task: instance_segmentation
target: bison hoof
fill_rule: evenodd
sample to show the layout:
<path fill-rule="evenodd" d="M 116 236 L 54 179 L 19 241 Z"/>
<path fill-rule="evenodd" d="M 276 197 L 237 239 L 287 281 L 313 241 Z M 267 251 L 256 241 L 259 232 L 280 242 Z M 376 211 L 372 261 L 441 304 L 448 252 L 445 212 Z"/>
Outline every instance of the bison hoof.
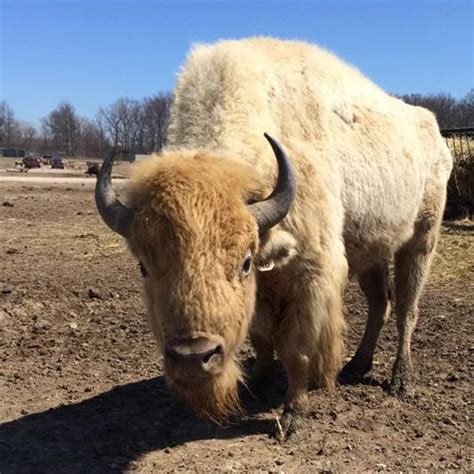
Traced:
<path fill-rule="evenodd" d="M 413 397 L 415 392 L 414 391 L 413 384 L 404 379 L 400 377 L 394 377 L 390 385 L 389 390 L 390 394 L 399 398 L 403 398 L 407 399 Z"/>
<path fill-rule="evenodd" d="M 284 412 L 281 418 L 276 420 L 274 428 L 272 433 L 272 437 L 276 438 L 278 441 L 282 442 L 286 440 L 297 433 L 304 423 L 304 417 L 303 415 L 290 412 Z"/>
<path fill-rule="evenodd" d="M 347 384 L 356 383 L 361 381 L 367 373 L 369 373 L 372 369 L 372 361 L 366 361 L 362 360 L 355 355 L 343 368 L 340 373 L 338 378 L 340 383 Z"/>

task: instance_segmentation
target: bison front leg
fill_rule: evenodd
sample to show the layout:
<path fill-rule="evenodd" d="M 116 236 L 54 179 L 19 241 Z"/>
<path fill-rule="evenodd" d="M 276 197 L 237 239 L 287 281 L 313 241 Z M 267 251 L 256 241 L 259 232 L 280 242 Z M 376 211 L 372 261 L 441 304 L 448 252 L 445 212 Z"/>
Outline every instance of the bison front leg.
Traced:
<path fill-rule="evenodd" d="M 347 272 L 346 259 L 340 259 L 341 265 L 336 265 L 337 259 L 333 254 L 331 261 L 332 264 L 321 278 L 312 278 L 313 274 L 306 275 L 300 280 L 295 280 L 292 294 L 296 296 L 286 300 L 287 304 L 281 317 L 276 339 L 276 350 L 285 368 L 288 381 L 288 391 L 282 417 L 277 425 L 276 434 L 281 439 L 297 431 L 303 422 L 308 410 L 308 390 L 310 385 L 331 390 L 335 387 L 336 377 L 341 365 L 343 346 L 343 333 L 345 326 L 342 310 L 342 289 Z M 319 272 L 322 276 L 324 269 L 319 268 Z"/>
<path fill-rule="evenodd" d="M 381 331 L 390 314 L 388 270 L 388 261 L 374 266 L 369 270 L 359 276 L 359 284 L 367 300 L 368 306 L 368 316 L 365 331 L 359 346 L 353 358 L 345 365 L 340 374 L 340 379 L 342 382 L 349 383 L 361 380 L 366 374 L 372 370 L 373 356 L 378 339 Z"/>
<path fill-rule="evenodd" d="M 303 424 L 307 414 L 308 406 L 309 365 L 310 359 L 308 356 L 297 351 L 293 352 L 285 348 L 278 352 L 286 371 L 288 380 L 288 388 L 287 397 L 282 416 L 276 423 L 274 434 L 276 438 L 282 441 L 296 432 Z"/>

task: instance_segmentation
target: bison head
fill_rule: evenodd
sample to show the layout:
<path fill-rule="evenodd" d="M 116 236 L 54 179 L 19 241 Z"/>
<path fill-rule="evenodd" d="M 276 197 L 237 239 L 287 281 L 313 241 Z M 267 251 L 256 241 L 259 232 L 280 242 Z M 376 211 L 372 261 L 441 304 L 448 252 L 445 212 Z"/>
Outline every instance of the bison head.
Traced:
<path fill-rule="evenodd" d="M 295 194 L 295 181 L 289 160 L 281 146 L 266 134 L 277 159 L 278 175 L 276 186 L 267 199 L 260 199 L 268 185 L 261 182 L 254 169 L 237 161 L 200 153 L 168 153 L 156 159 L 137 165 L 130 185 L 128 205 L 121 204 L 112 188 L 110 177 L 115 151 L 111 152 L 103 164 L 96 186 L 96 203 L 102 217 L 109 227 L 126 238 L 132 252 L 139 262 L 143 276 L 149 323 L 164 357 L 166 377 L 171 387 L 200 415 L 219 421 L 238 410 L 237 386 L 241 373 L 236 357 L 236 352 L 245 339 L 254 310 L 256 290 L 256 269 L 266 270 L 273 266 L 273 260 L 287 256 L 289 251 L 282 252 L 281 245 L 294 246 L 294 239 L 270 239 L 271 229 L 287 215 Z"/>

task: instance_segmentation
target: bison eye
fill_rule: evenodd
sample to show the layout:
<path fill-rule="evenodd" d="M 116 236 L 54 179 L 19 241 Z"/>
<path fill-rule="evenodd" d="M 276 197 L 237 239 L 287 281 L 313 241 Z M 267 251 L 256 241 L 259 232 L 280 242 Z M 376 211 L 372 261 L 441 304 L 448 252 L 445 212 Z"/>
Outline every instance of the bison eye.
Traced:
<path fill-rule="evenodd" d="M 144 266 L 140 261 L 139 264 L 139 268 L 141 273 L 143 277 L 146 277 L 147 276 L 147 272 Z"/>
<path fill-rule="evenodd" d="M 242 275 L 243 277 L 247 277 L 250 273 L 250 272 L 252 265 L 252 256 L 250 252 L 249 250 L 244 260 L 242 267 Z"/>

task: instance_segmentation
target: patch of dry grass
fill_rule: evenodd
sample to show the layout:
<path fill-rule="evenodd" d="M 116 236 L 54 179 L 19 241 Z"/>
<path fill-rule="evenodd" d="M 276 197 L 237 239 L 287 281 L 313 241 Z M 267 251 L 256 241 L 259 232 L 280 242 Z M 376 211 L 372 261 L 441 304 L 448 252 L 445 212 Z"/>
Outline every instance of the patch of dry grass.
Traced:
<path fill-rule="evenodd" d="M 456 221 L 443 223 L 440 239 L 438 244 L 436 257 L 432 268 L 430 280 L 434 282 L 463 280 L 467 283 L 474 284 L 474 221 L 469 219 L 464 219 Z"/>
<path fill-rule="evenodd" d="M 447 143 L 453 156 L 454 162 L 454 166 L 448 184 L 448 204 L 452 206 L 455 202 L 459 205 L 467 206 L 472 214 L 474 202 L 474 139 L 469 138 L 461 139 L 456 138 L 454 139 L 448 139 Z"/>

